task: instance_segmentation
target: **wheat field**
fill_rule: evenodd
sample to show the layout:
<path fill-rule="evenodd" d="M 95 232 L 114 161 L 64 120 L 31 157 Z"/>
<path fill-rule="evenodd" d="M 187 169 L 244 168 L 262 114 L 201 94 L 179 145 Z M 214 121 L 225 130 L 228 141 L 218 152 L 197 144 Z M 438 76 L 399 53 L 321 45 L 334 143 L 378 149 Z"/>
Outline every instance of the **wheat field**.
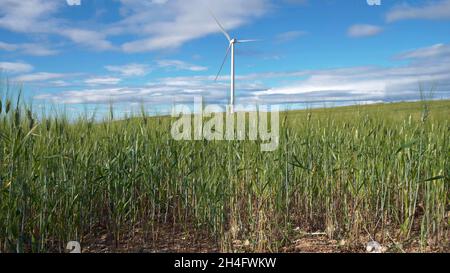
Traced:
<path fill-rule="evenodd" d="M 429 248 L 448 250 L 449 234 L 450 128 L 450 101 L 427 101 L 330 108 L 283 112 L 281 116 L 280 145 L 276 152 L 261 152 L 259 143 L 250 141 L 174 141 L 170 134 L 171 117 L 151 117 L 145 114 L 121 120 L 109 118 L 99 121 L 86 116 L 70 118 L 66 115 L 39 115 L 17 95 L 3 91 L 0 104 L 0 252 L 63 252 L 68 241 L 78 240 L 82 243 L 99 228 L 118 242 L 135 229 L 142 230 L 147 240 L 152 240 L 161 226 L 170 225 L 194 234 L 201 230 L 223 251 L 238 251 L 233 244 L 236 240 L 246 241 L 246 252 L 277 252 L 294 240 L 296 229 L 308 232 L 323 232 L 327 238 L 346 241 L 348 245 L 359 245 L 369 238 L 385 243 L 409 244 L 413 242 L 423 251 Z"/>

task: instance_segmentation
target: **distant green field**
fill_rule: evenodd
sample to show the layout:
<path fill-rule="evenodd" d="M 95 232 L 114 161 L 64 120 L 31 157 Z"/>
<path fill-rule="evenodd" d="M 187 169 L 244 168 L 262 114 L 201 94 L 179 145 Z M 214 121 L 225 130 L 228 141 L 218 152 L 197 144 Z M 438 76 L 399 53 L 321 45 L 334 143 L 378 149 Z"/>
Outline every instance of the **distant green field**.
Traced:
<path fill-rule="evenodd" d="M 0 114 L 0 251 L 5 252 L 31 252 L 64 251 L 66 242 L 76 240 L 84 242 L 99 226 L 118 241 L 133 228 L 142 228 L 151 237 L 158 232 L 158 226 L 170 224 L 194 233 L 198 230 L 206 231 L 223 251 L 234 251 L 234 240 L 248 240 L 248 251 L 277 251 L 292 242 L 294 229 L 325 232 L 330 239 L 343 239 L 356 245 L 370 237 L 386 244 L 416 242 L 423 251 L 428 247 L 445 247 L 449 245 L 450 117 L 450 101 L 381 104 L 286 112 L 281 115 L 280 146 L 275 152 L 261 152 L 258 141 L 174 141 L 170 134 L 171 118 L 143 116 L 125 120 L 96 123 L 84 117 L 72 122 L 62 116 L 37 119 L 26 107 L 2 98 Z"/>
<path fill-rule="evenodd" d="M 349 106 L 329 108 L 325 108 L 306 110 L 290 111 L 288 115 L 304 115 L 311 112 L 312 113 L 322 116 L 333 114 L 341 115 L 346 118 L 353 117 L 355 113 L 374 114 L 379 114 L 383 116 L 383 118 L 394 119 L 402 119 L 409 118 L 409 115 L 416 119 L 421 117 L 424 103 L 420 101 L 417 102 L 405 102 L 393 103 L 373 104 L 353 106 Z M 450 100 L 437 100 L 435 101 L 428 101 L 427 103 L 433 110 L 431 118 L 442 120 L 448 120 L 450 116 Z"/>

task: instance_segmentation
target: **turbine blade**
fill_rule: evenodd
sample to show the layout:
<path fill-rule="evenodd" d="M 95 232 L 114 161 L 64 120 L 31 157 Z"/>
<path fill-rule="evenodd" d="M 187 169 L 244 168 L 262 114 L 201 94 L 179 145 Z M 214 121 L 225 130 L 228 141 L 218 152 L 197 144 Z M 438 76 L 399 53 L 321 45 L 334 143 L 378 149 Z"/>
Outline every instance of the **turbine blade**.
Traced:
<path fill-rule="evenodd" d="M 219 71 L 216 76 L 215 80 L 216 82 L 222 70 L 228 56 L 231 48 L 231 43 L 228 47 L 226 54 L 219 70 Z"/>
<path fill-rule="evenodd" d="M 242 43 L 257 42 L 261 40 L 253 39 L 245 39 L 243 40 L 239 40 L 235 41 L 238 43 Z"/>
<path fill-rule="evenodd" d="M 214 19 L 219 27 L 221 31 L 225 36 L 227 39 L 227 40 L 231 42 L 231 38 L 230 36 L 225 29 L 221 24 L 211 9 L 211 8 L 208 7 L 208 9 L 211 15 Z"/>

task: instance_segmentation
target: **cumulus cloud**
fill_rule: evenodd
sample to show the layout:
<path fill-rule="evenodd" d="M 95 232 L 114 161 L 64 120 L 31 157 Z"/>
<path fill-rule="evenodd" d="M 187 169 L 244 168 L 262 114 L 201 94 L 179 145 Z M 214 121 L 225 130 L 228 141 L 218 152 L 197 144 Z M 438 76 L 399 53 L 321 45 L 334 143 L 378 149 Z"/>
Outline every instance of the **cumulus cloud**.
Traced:
<path fill-rule="evenodd" d="M 348 30 L 348 36 L 353 37 L 364 37 L 373 36 L 378 34 L 382 32 L 382 28 L 378 26 L 366 24 L 358 24 L 351 26 Z"/>
<path fill-rule="evenodd" d="M 395 7 L 387 13 L 386 17 L 386 21 L 389 22 L 412 19 L 425 19 L 429 20 L 450 19 L 450 0 L 441 0 L 439 1 L 429 1 L 422 5 L 417 5 L 413 6 L 406 3 L 399 5 Z"/>

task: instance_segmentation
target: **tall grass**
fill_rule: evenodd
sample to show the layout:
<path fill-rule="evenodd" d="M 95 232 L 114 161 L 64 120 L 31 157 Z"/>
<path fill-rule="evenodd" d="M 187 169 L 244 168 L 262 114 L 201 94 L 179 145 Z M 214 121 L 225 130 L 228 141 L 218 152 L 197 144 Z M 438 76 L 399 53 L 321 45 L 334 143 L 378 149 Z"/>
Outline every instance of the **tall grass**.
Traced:
<path fill-rule="evenodd" d="M 86 116 L 75 120 L 59 115 L 37 117 L 26 105 L 2 92 L 0 106 L 0 250 L 4 252 L 31 252 L 62 251 L 69 240 L 81 240 L 101 226 L 118 241 L 134 228 L 141 227 L 151 239 L 163 223 L 194 231 L 198 229 L 206 230 L 220 245 L 223 251 L 234 251 L 233 240 L 247 239 L 252 251 L 278 251 L 292 239 L 292 230 L 296 227 L 306 230 L 326 232 L 330 238 L 345 238 L 356 243 L 366 235 L 381 241 L 392 240 L 399 242 L 418 240 L 422 246 L 448 244 L 449 221 L 448 217 L 450 164 L 449 101 L 429 102 L 424 119 L 422 103 L 362 106 L 283 113 L 279 149 L 273 153 L 261 152 L 259 143 L 248 141 L 186 142 L 173 140 L 170 135 L 171 118 L 142 116 L 119 121 L 108 119 L 98 123 Z"/>

